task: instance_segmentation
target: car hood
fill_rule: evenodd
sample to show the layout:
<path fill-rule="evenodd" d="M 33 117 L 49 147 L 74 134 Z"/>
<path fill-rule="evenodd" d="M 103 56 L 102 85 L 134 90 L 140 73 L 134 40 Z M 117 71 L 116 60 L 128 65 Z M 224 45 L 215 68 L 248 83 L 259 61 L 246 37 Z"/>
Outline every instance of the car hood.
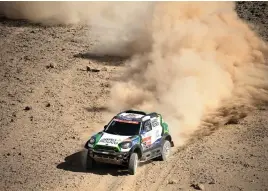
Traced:
<path fill-rule="evenodd" d="M 103 145 L 108 146 L 117 147 L 118 144 L 127 139 L 131 137 L 132 136 L 128 136 L 116 135 L 103 132 L 103 134 L 99 141 L 98 140 L 97 145 Z"/>

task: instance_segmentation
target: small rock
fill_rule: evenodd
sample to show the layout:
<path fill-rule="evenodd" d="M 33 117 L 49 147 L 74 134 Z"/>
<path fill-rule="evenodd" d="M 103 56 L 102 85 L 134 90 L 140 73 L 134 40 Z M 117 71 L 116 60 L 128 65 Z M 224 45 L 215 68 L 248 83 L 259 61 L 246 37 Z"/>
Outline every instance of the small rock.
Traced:
<path fill-rule="evenodd" d="M 13 77 L 19 81 L 20 81 L 22 80 L 18 77 Z"/>
<path fill-rule="evenodd" d="M 201 190 L 205 190 L 205 186 L 203 184 L 199 184 L 200 191 Z"/>
<path fill-rule="evenodd" d="M 192 187 L 197 190 L 205 190 L 205 188 L 203 184 L 191 184 L 191 188 Z"/>
<path fill-rule="evenodd" d="M 10 122 L 14 122 L 14 119 L 11 119 Z"/>
<path fill-rule="evenodd" d="M 229 122 L 228 120 L 224 125 L 238 124 L 239 122 L 239 120 L 237 119 L 231 118 L 230 120 L 229 118 Z"/>
<path fill-rule="evenodd" d="M 105 71 L 107 71 L 107 69 L 108 68 L 104 67 L 100 70 Z"/>
<path fill-rule="evenodd" d="M 33 108 L 29 106 L 27 106 L 23 109 L 26 111 L 31 110 Z"/>
<path fill-rule="evenodd" d="M 33 116 L 30 116 L 30 121 L 33 121 Z"/>
<path fill-rule="evenodd" d="M 88 72 L 100 72 L 100 70 L 98 69 L 91 69 L 88 65 L 86 68 L 87 73 Z"/>
<path fill-rule="evenodd" d="M 15 97 L 15 95 L 11 93 L 8 93 L 8 96 L 11 97 Z"/>
<path fill-rule="evenodd" d="M 74 135 L 72 138 L 73 139 L 75 139 Z"/>
<path fill-rule="evenodd" d="M 89 71 L 87 72 L 91 71 L 91 68 L 89 66 L 86 66 L 86 71 Z"/>
<path fill-rule="evenodd" d="M 51 68 L 55 68 L 55 65 L 52 63 L 51 63 L 45 67 L 48 69 Z"/>
<path fill-rule="evenodd" d="M 267 109 L 264 107 L 260 107 L 259 110 L 263 110 L 262 111 Z"/>
<path fill-rule="evenodd" d="M 50 107 L 51 105 L 52 104 L 48 103 L 47 102 L 46 107 Z"/>
<path fill-rule="evenodd" d="M 265 3 L 261 3 L 260 6 L 265 7 L 268 5 Z"/>
<path fill-rule="evenodd" d="M 10 153 L 7 153 L 7 156 L 10 156 Z"/>
<path fill-rule="evenodd" d="M 192 155 L 190 159 L 194 159 L 194 155 L 193 157 Z"/>
<path fill-rule="evenodd" d="M 24 56 L 24 60 L 29 60 L 31 59 L 27 56 Z"/>
<path fill-rule="evenodd" d="M 101 83 L 100 86 L 103 87 L 107 87 L 105 88 L 110 87 L 110 84 L 108 83 Z"/>
<path fill-rule="evenodd" d="M 216 182 L 214 179 L 210 181 L 209 184 L 215 184 Z"/>
<path fill-rule="evenodd" d="M 175 180 L 170 180 L 169 179 L 168 184 L 177 184 L 177 181 Z"/>
<path fill-rule="evenodd" d="M 21 153 L 19 153 L 17 154 L 21 156 Z"/>
<path fill-rule="evenodd" d="M 91 69 L 91 72 L 100 72 L 100 70 L 98 69 Z"/>

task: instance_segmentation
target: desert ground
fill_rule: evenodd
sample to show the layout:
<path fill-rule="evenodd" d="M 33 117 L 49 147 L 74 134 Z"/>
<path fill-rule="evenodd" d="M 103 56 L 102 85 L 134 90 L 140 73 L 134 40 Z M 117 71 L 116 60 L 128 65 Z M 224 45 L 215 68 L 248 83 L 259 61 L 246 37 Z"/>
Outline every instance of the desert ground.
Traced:
<path fill-rule="evenodd" d="M 104 104 L 109 98 L 109 89 L 112 82 L 124 67 L 124 58 L 103 56 L 99 57 L 88 54 L 97 39 L 91 38 L 89 27 L 80 25 L 60 26 L 43 26 L 22 20 L 11 20 L 1 17 L 0 22 L 0 105 L 1 109 L 0 118 L 0 190 L 87 190 L 195 190 L 202 189 L 214 191 L 229 190 L 268 190 L 268 107 L 264 105 L 255 110 L 237 123 L 221 126 L 211 134 L 194 140 L 182 147 L 174 150 L 170 160 L 163 162 L 155 161 L 140 165 L 136 176 L 131 176 L 122 168 L 112 165 L 101 165 L 92 172 L 85 171 L 83 167 L 83 145 L 91 134 L 102 128 L 101 124 L 105 123 L 103 116 Z M 237 9 L 239 16 L 254 25 L 263 39 L 268 40 L 268 2 L 239 2 Z"/>

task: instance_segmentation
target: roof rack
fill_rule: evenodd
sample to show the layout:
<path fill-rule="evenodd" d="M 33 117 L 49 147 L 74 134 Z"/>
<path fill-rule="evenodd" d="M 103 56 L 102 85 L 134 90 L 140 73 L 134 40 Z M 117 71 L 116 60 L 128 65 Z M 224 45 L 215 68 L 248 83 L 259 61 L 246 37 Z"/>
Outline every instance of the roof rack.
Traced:
<path fill-rule="evenodd" d="M 158 113 L 154 112 L 147 114 L 148 115 L 151 117 L 157 117 L 158 115 Z"/>
<path fill-rule="evenodd" d="M 123 111 L 118 114 L 118 115 L 124 113 L 132 113 L 144 115 L 148 115 L 146 113 L 142 111 L 132 110 L 125 110 L 127 111 Z"/>

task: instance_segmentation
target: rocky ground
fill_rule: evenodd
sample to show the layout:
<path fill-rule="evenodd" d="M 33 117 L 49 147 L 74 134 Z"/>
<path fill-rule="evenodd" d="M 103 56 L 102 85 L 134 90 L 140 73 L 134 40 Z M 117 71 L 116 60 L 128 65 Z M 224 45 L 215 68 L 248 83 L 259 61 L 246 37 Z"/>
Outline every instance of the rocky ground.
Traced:
<path fill-rule="evenodd" d="M 0 190 L 137 190 L 194 190 L 198 189 L 215 190 L 268 190 L 268 107 L 264 106 L 255 111 L 237 124 L 223 126 L 209 136 L 204 137 L 174 152 L 172 158 L 167 162 L 153 162 L 140 166 L 136 176 L 128 176 L 124 169 L 109 165 L 103 165 L 93 172 L 85 172 L 81 163 L 84 153 L 80 150 L 90 134 L 97 130 L 103 122 L 103 104 L 108 98 L 110 82 L 119 74 L 123 60 L 118 58 L 104 57 L 98 57 L 84 53 L 89 52 L 96 41 L 90 37 L 90 29 L 84 26 L 46 27 L 30 24 L 25 21 L 13 21 L 2 18 L 0 22 L 0 89 L 0 138 L 1 142 L 0 153 Z M 237 10 L 240 16 L 256 26 L 259 33 L 264 39 L 268 39 L 267 31 L 268 21 L 267 16 L 268 2 L 240 2 Z"/>

